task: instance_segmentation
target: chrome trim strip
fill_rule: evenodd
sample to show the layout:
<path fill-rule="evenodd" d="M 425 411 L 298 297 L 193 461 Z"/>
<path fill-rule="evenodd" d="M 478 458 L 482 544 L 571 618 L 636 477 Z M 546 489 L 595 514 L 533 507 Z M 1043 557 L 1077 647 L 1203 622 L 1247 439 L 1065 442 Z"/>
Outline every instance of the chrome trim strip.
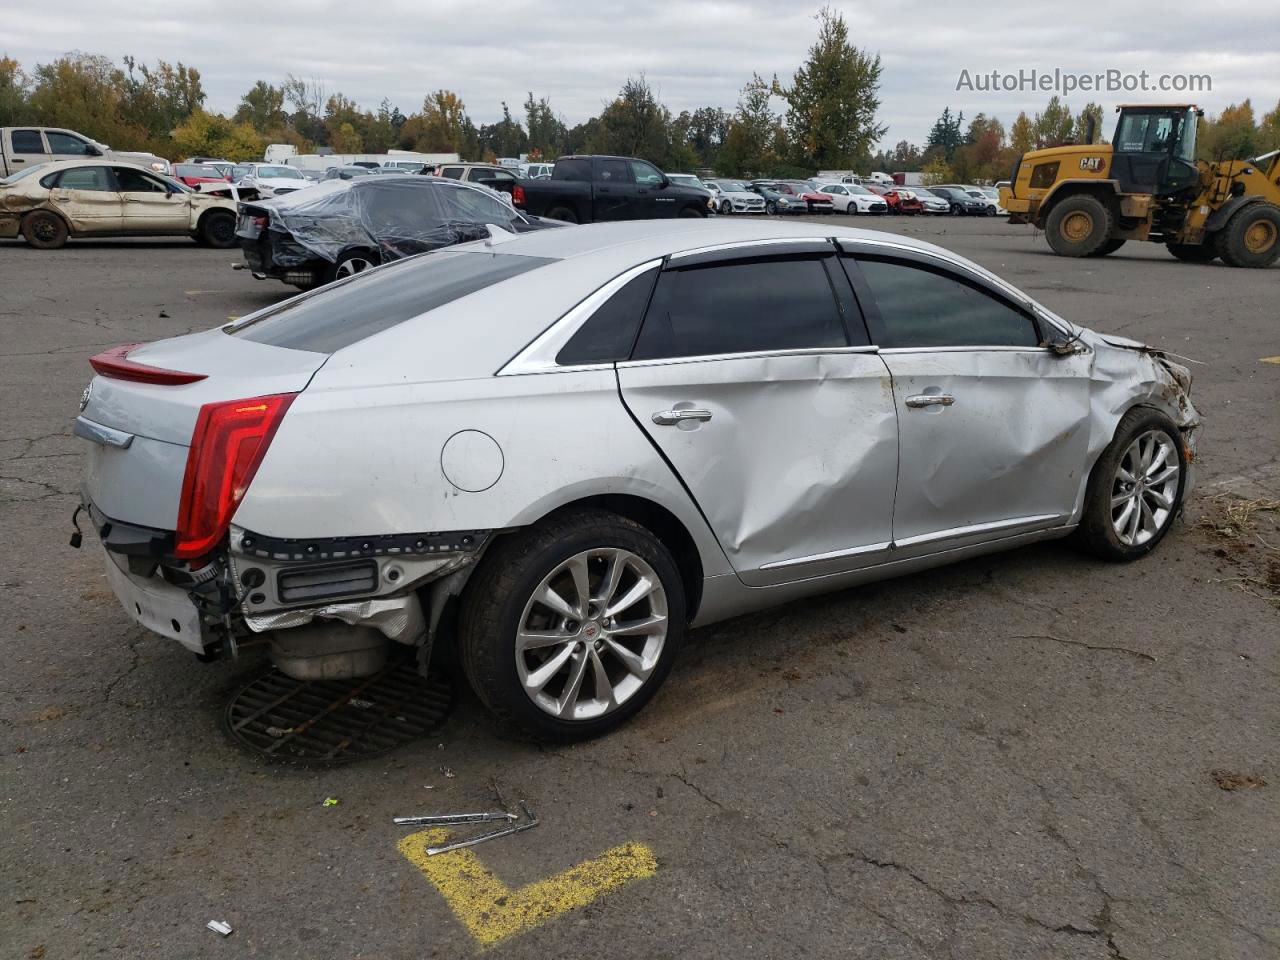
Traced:
<path fill-rule="evenodd" d="M 753 358 L 822 355 L 867 354 L 878 354 L 881 350 L 875 346 L 848 346 L 842 347 L 797 348 L 767 351 L 755 351 L 738 353 L 623 361 L 616 364 L 617 369 L 689 363 L 708 362 Z"/>
<path fill-rule="evenodd" d="M 663 261 L 659 258 L 647 261 L 631 268 L 604 284 L 565 313 L 498 370 L 495 375 L 502 376 L 608 369 L 613 367 L 612 363 L 573 365 L 558 365 L 555 359 L 557 354 L 585 321 L 614 294 L 638 275 L 661 266 Z"/>
<path fill-rule="evenodd" d="M 1043 354 L 1048 352 L 1048 348 L 1039 346 L 988 346 L 975 345 L 971 346 L 949 346 L 898 348 L 882 348 L 880 352 L 887 355 L 904 354 L 983 352 L 1018 353 Z"/>
<path fill-rule="evenodd" d="M 770 570 L 787 568 L 824 561 L 836 560 L 889 550 L 892 542 L 882 542 L 848 549 L 772 562 L 760 566 L 758 570 Z"/>
<path fill-rule="evenodd" d="M 686 250 L 671 254 L 668 258 L 668 262 L 675 262 L 689 257 L 724 251 L 747 249 L 764 246 L 773 246 L 791 244 L 810 244 L 817 243 L 831 246 L 831 238 L 818 236 L 801 238 L 791 237 L 722 243 Z"/>
<path fill-rule="evenodd" d="M 893 545 L 895 549 L 960 538 L 977 534 L 1002 531 L 1016 527 L 1046 524 L 1066 519 L 1065 515 L 1052 514 L 1030 516 L 970 525 L 942 530 L 903 539 L 895 539 Z"/>
<path fill-rule="evenodd" d="M 103 445 L 126 450 L 131 444 L 135 435 L 111 428 L 88 419 L 79 415 L 74 422 L 73 435 Z"/>

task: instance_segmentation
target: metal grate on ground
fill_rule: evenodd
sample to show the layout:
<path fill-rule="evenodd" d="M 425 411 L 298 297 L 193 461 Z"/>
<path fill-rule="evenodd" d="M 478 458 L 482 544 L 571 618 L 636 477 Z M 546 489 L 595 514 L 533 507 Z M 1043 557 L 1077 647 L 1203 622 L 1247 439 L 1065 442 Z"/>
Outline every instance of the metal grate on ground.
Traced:
<path fill-rule="evenodd" d="M 391 664 L 373 676 L 347 680 L 298 681 L 273 668 L 239 688 L 228 705 L 225 716 L 229 732 L 235 741 L 258 755 L 275 760 L 323 765 L 345 763 L 376 755 L 430 733 L 440 726 L 453 705 L 454 693 L 452 683 L 440 676 L 421 677 L 412 661 Z"/>

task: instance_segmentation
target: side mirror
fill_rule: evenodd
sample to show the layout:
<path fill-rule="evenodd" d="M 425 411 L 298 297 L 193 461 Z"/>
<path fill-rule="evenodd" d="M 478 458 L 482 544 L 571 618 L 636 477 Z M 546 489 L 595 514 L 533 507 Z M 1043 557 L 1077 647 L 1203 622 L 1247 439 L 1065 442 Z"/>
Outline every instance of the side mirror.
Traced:
<path fill-rule="evenodd" d="M 1055 330 L 1045 341 L 1042 345 L 1057 356 L 1068 356 L 1084 352 L 1085 349 L 1078 336 L 1069 336 Z"/>
<path fill-rule="evenodd" d="M 86 153 L 90 156 L 98 157 L 103 156 L 103 151 L 97 146 L 92 144 L 88 144 Z"/>

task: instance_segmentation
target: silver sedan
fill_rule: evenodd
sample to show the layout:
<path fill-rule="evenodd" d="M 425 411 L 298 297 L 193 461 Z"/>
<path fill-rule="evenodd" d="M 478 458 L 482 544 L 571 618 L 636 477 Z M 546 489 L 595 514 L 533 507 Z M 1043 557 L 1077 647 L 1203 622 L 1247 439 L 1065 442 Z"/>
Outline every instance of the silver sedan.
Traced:
<path fill-rule="evenodd" d="M 372 673 L 395 643 L 417 648 L 424 665 L 433 649 L 453 644 L 480 699 L 498 715 L 545 737 L 585 737 L 611 728 L 642 708 L 665 678 L 687 629 L 794 599 L 1067 535 L 1108 560 L 1143 557 L 1167 534 L 1188 492 L 1197 419 L 1186 369 L 1155 349 L 1073 325 L 977 265 L 927 243 L 860 230 L 724 218 L 713 222 L 625 222 L 490 239 L 391 263 L 203 333 L 100 353 L 74 429 L 90 443 L 84 504 L 105 547 L 108 576 L 128 615 L 206 658 L 230 651 L 238 640 L 265 634 L 278 667 L 298 678 Z"/>

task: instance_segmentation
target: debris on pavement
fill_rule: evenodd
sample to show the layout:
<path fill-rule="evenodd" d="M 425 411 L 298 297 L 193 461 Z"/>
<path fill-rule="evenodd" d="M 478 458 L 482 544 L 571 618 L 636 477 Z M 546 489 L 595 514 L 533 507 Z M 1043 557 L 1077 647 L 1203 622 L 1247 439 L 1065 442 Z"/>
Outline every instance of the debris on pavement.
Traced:
<path fill-rule="evenodd" d="M 1231 792 L 1247 789 L 1258 789 L 1267 786 L 1267 782 L 1263 777 L 1246 774 L 1235 773 L 1219 769 L 1210 771 L 1210 775 L 1221 790 Z"/>
<path fill-rule="evenodd" d="M 233 932 L 233 928 L 225 921 L 215 920 L 210 920 L 206 925 L 208 929 L 220 934 L 224 937 L 228 936 Z"/>
<path fill-rule="evenodd" d="M 322 806 L 327 807 L 332 807 L 337 805 L 341 802 L 338 797 L 329 796 L 324 799 Z"/>
<path fill-rule="evenodd" d="M 519 819 L 517 815 L 506 811 L 492 811 L 477 813 L 416 816 L 394 817 L 393 822 L 398 825 L 433 825 L 438 826 L 467 824 L 468 823 L 513 820 Z"/>
<path fill-rule="evenodd" d="M 524 800 L 519 802 L 527 820 L 502 829 L 440 846 L 428 847 L 426 852 L 429 857 L 472 846 L 492 840 L 516 834 L 537 826 L 540 822 Z"/>

